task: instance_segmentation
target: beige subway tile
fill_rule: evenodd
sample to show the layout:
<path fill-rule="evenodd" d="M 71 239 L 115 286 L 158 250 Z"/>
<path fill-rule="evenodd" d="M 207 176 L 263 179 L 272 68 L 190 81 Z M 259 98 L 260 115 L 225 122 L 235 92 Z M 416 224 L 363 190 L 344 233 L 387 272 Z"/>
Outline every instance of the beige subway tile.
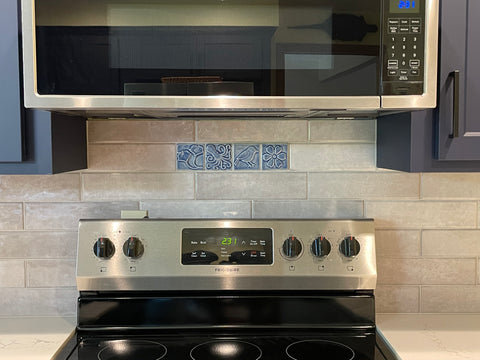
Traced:
<path fill-rule="evenodd" d="M 173 173 L 127 173 L 97 174 L 89 173 L 83 174 L 83 194 L 84 200 L 91 201 L 116 200 L 149 199 L 194 199 L 194 174 L 185 172 L 181 173 Z"/>
<path fill-rule="evenodd" d="M 475 284 L 476 270 L 476 259 L 398 259 L 381 257 L 377 259 L 378 283 L 392 285 L 412 285 Z"/>
<path fill-rule="evenodd" d="M 422 289 L 422 302 L 421 311 L 427 313 L 480 313 L 480 286 L 424 286 Z"/>
<path fill-rule="evenodd" d="M 363 218 L 363 201 L 330 200 L 318 201 L 297 201 L 293 200 L 287 201 L 271 200 L 273 201 L 253 201 L 253 217 L 261 219 L 264 218 L 284 218 L 288 219 L 293 218 L 301 219 L 322 218 Z"/>
<path fill-rule="evenodd" d="M 76 255 L 77 232 L 51 231 L 11 231 L 7 232 L 0 232 L 0 258 L 68 258 L 73 259 Z"/>
<path fill-rule="evenodd" d="M 308 120 L 246 120 L 233 120 L 205 120 L 197 121 L 197 141 L 206 142 L 210 141 L 213 142 L 279 142 L 304 141 L 308 140 Z"/>
<path fill-rule="evenodd" d="M 376 241 L 376 252 L 377 256 L 386 257 L 408 258 L 421 256 L 421 248 L 420 231 L 416 230 L 376 230 L 375 243 Z"/>
<path fill-rule="evenodd" d="M 176 148 L 174 144 L 91 144 L 88 148 L 88 170 L 129 171 L 174 171 L 176 167 Z"/>
<path fill-rule="evenodd" d="M 223 173 L 219 172 L 217 173 L 197 173 L 197 199 L 302 199 L 306 199 L 306 174 L 299 173 L 271 172 L 239 173 L 233 172 Z"/>
<path fill-rule="evenodd" d="M 375 128 L 376 120 L 325 120 L 322 119 L 318 120 L 309 120 L 310 132 L 310 140 L 320 142 L 348 141 L 359 142 L 368 142 L 375 143 Z"/>
<path fill-rule="evenodd" d="M 355 198 L 366 199 L 389 198 L 410 198 L 419 199 L 420 179 L 419 174 L 397 173 L 367 172 L 323 172 L 319 173 L 309 173 L 309 198 Z"/>
<path fill-rule="evenodd" d="M 205 200 L 170 201 L 152 201 L 141 201 L 140 208 L 148 211 L 150 217 L 155 218 L 243 218 L 251 218 L 251 201 L 227 201 Z"/>
<path fill-rule="evenodd" d="M 416 313 L 420 311 L 420 288 L 417 286 L 390 286 L 378 285 L 375 291 L 375 297 L 376 313 Z"/>
<path fill-rule="evenodd" d="M 123 202 L 96 202 L 74 203 L 26 203 L 26 213 L 25 225 L 27 230 L 78 230 L 78 219 L 99 219 L 120 218 L 121 210 L 138 210 L 138 202 L 127 201 Z"/>
<path fill-rule="evenodd" d="M 23 228 L 23 209 L 22 204 L 18 203 L 0 203 L 0 231 L 5 230 L 19 230 Z"/>
<path fill-rule="evenodd" d="M 360 170 L 371 171 L 375 170 L 375 144 L 290 144 L 290 170 L 315 171 L 325 171 L 334 170 L 339 171 Z"/>
<path fill-rule="evenodd" d="M 429 199 L 431 198 L 436 199 L 438 198 L 443 199 L 480 199 L 480 174 L 476 173 L 426 173 L 421 175 L 422 181 L 422 198 Z"/>
<path fill-rule="evenodd" d="M 0 201 L 8 202 L 12 201 L 73 201 L 80 200 L 80 174 L 60 174 L 58 175 L 6 175 L 0 176 Z"/>
<path fill-rule="evenodd" d="M 57 259 L 53 260 L 27 260 L 27 287 L 72 287 L 76 287 L 76 273 L 75 260 L 62 260 Z"/>
<path fill-rule="evenodd" d="M 88 121 L 88 139 L 89 143 L 109 142 L 133 142 L 137 143 L 152 142 L 165 142 L 169 143 L 194 141 L 195 128 L 193 119 L 184 121 L 179 120 L 129 120 L 92 120 Z"/>
<path fill-rule="evenodd" d="M 366 201 L 366 216 L 375 219 L 376 228 L 475 228 L 477 221 L 477 202 L 431 201 Z"/>
<path fill-rule="evenodd" d="M 422 233 L 422 252 L 423 256 L 442 256 L 469 257 L 480 256 L 480 230 L 424 230 Z"/>
<path fill-rule="evenodd" d="M 0 316 L 71 316 L 76 314 L 76 308 L 78 293 L 77 288 L 50 289 L 28 288 L 6 288 L 1 290 L 0 303 Z"/>
<path fill-rule="evenodd" d="M 18 287 L 21 288 L 25 287 L 25 262 L 22 260 L 0 260 L 0 288 Z M 2 294 L 3 289 L 0 292 Z"/>

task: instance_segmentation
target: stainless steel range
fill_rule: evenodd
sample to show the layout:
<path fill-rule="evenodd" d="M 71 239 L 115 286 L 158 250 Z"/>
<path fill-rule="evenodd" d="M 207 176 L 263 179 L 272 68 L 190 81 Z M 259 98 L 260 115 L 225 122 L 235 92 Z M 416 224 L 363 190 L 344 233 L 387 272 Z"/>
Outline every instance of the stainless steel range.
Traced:
<path fill-rule="evenodd" d="M 57 353 L 54 360 L 160 360 L 214 359 L 269 360 L 296 359 L 377 360 L 396 359 L 376 334 L 374 300 L 376 276 L 374 224 L 372 219 L 358 220 L 85 220 L 80 222 L 78 247 L 77 282 L 79 291 L 77 331 Z"/>

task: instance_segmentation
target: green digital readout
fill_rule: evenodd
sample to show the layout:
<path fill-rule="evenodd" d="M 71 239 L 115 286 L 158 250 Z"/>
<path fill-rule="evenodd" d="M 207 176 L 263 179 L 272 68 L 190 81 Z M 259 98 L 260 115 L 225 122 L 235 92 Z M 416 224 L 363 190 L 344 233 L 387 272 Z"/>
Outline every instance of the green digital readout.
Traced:
<path fill-rule="evenodd" d="M 236 245 L 237 243 L 237 238 L 235 237 L 236 238 L 228 237 L 224 237 L 221 243 L 223 245 Z"/>

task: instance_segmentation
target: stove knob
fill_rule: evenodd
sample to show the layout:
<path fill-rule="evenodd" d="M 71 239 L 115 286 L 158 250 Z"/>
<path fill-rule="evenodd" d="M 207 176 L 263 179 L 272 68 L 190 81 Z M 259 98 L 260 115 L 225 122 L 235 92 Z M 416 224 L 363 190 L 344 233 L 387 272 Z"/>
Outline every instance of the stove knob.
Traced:
<path fill-rule="evenodd" d="M 330 253 L 331 249 L 331 247 L 330 243 L 324 236 L 320 236 L 315 239 L 312 244 L 311 249 L 312 252 L 314 256 L 318 257 L 322 257 L 326 256 Z"/>
<path fill-rule="evenodd" d="M 358 255 L 360 251 L 360 244 L 356 239 L 356 238 L 352 236 L 348 236 L 343 239 L 343 240 L 340 245 L 340 252 L 345 256 L 350 258 Z"/>
<path fill-rule="evenodd" d="M 141 241 L 136 237 L 131 237 L 124 243 L 123 247 L 123 251 L 126 256 L 131 258 L 134 259 L 138 258 L 142 256 L 144 252 L 144 247 Z"/>
<path fill-rule="evenodd" d="M 298 257 L 301 253 L 302 249 L 302 245 L 300 241 L 295 237 L 291 236 L 285 240 L 283 244 L 282 250 L 284 255 L 289 258 L 294 258 Z"/>
<path fill-rule="evenodd" d="M 103 237 L 100 237 L 95 243 L 93 247 L 94 254 L 99 258 L 102 259 L 108 259 L 112 257 L 114 255 L 115 251 L 115 247 L 111 240 L 107 238 Z"/>

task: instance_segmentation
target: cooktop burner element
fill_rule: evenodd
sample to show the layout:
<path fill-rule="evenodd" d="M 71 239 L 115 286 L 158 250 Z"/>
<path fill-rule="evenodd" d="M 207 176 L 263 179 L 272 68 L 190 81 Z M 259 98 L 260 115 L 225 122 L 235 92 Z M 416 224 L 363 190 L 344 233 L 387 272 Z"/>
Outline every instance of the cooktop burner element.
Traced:
<path fill-rule="evenodd" d="M 261 358 L 262 352 L 260 348 L 252 343 L 234 340 L 223 340 L 219 341 L 212 341 L 201 344 L 193 348 L 190 354 L 192 360 L 257 360 Z"/>
<path fill-rule="evenodd" d="M 343 344 L 337 342 L 324 340 L 304 340 L 293 343 L 287 347 L 286 352 L 291 359 L 298 360 L 327 360 L 331 359 L 340 360 L 353 360 L 355 356 L 354 351 L 349 347 Z"/>
<path fill-rule="evenodd" d="M 116 340 L 112 341 L 109 341 L 107 346 L 103 347 L 98 354 L 98 360 L 159 360 L 165 357 L 167 353 L 167 348 L 160 343 L 146 340 Z"/>

